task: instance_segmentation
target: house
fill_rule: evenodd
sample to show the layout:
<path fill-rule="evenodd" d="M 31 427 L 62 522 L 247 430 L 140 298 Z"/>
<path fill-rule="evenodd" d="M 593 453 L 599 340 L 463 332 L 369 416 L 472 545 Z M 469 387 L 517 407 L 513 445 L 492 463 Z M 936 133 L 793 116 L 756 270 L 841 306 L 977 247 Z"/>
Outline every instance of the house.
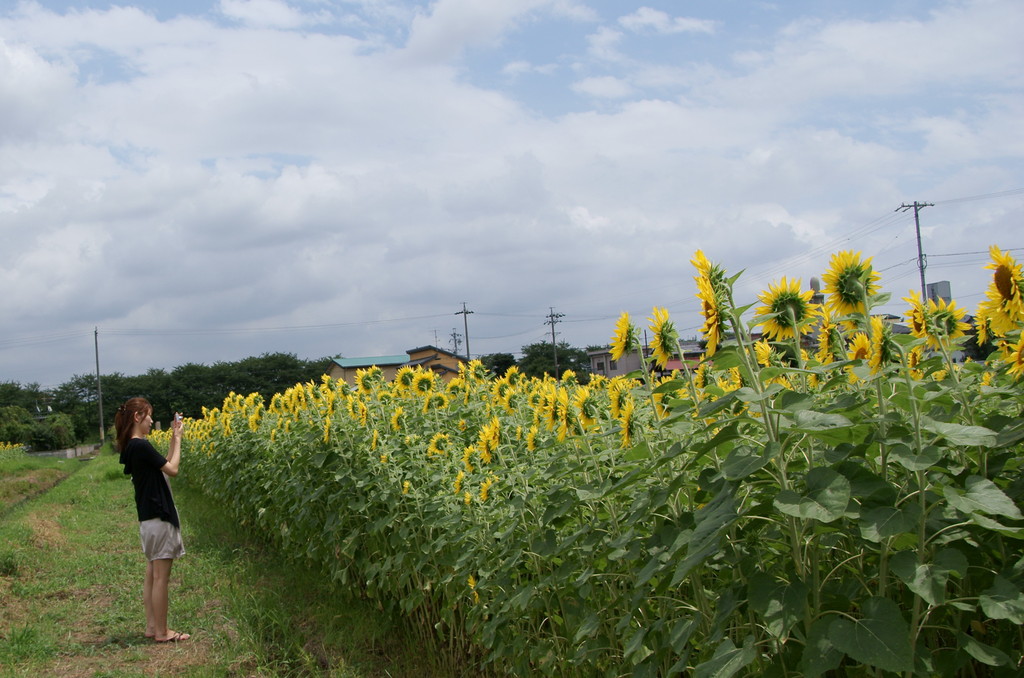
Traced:
<path fill-rule="evenodd" d="M 633 352 L 623 356 L 618 360 L 613 360 L 610 345 L 605 347 L 587 352 L 590 359 L 591 374 L 598 374 L 611 378 L 616 376 L 625 375 L 641 369 L 639 352 Z M 692 368 L 696 368 L 705 353 L 700 341 L 680 340 L 679 345 L 679 353 L 680 359 L 672 358 L 661 372 L 669 373 L 673 370 L 682 370 L 684 361 Z M 652 369 L 658 371 L 652 360 L 650 347 L 644 347 L 643 352 L 652 365 Z"/>
<path fill-rule="evenodd" d="M 405 354 L 349 358 L 333 358 L 326 373 L 332 378 L 354 384 L 357 372 L 373 366 L 380 368 L 383 372 L 385 379 L 389 381 L 393 379 L 400 368 L 408 366 L 413 368 L 420 367 L 431 370 L 446 382 L 458 375 L 460 365 L 465 362 L 465 358 L 440 348 L 430 345 L 408 350 Z"/>

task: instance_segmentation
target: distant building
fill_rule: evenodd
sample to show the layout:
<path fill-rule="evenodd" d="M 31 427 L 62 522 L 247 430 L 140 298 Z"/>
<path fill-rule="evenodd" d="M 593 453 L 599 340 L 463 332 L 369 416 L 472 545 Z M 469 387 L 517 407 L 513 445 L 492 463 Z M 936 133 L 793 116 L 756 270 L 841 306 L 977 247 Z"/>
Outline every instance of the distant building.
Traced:
<path fill-rule="evenodd" d="M 445 383 L 458 374 L 460 365 L 465 362 L 464 358 L 443 349 L 428 345 L 408 350 L 405 354 L 348 358 L 339 357 L 331 360 L 327 374 L 333 379 L 345 381 L 350 384 L 355 384 L 356 372 L 375 366 L 381 369 L 386 380 L 391 381 L 401 367 L 421 367 L 435 372 Z"/>
<path fill-rule="evenodd" d="M 949 304 L 952 300 L 950 281 L 938 281 L 938 282 L 926 284 L 927 299 L 937 301 L 942 300 Z"/>
<path fill-rule="evenodd" d="M 641 369 L 640 357 L 638 351 L 623 356 L 618 360 L 613 360 L 610 345 L 587 352 L 590 359 L 591 373 L 598 374 L 611 378 L 617 376 L 622 376 Z M 662 371 L 654 367 L 650 347 L 644 347 L 643 351 L 646 358 L 652 365 L 652 371 L 668 373 L 683 369 L 683 360 L 687 363 L 690 368 L 696 368 L 704 355 L 704 349 L 701 343 L 697 341 L 679 341 L 679 351 L 680 359 L 671 359 Z"/>

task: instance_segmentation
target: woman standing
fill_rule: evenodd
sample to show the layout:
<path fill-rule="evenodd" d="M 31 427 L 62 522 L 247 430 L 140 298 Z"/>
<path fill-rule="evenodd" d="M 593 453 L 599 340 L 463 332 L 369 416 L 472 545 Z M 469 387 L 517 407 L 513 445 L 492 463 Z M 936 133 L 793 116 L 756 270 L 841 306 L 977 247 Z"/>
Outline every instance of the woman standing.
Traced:
<path fill-rule="evenodd" d="M 183 425 L 179 414 L 174 416 L 169 453 L 165 459 L 147 439 L 153 423 L 153 408 L 145 398 L 131 398 L 120 406 L 115 416 L 116 445 L 126 474 L 132 476 L 142 544 L 147 563 L 144 585 L 144 602 L 146 617 L 146 636 L 158 642 L 177 642 L 189 639 L 190 635 L 169 629 L 167 624 L 169 579 L 173 560 L 185 554 L 180 532 L 180 524 L 168 478 L 178 475 Z"/>

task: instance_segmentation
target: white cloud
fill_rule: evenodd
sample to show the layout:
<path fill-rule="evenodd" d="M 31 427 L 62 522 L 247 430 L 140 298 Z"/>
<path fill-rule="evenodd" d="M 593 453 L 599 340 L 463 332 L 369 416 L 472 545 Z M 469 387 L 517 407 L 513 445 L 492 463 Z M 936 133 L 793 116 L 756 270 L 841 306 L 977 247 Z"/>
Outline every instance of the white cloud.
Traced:
<path fill-rule="evenodd" d="M 315 14 L 308 14 L 280 0 L 219 0 L 219 11 L 225 16 L 251 26 L 261 28 L 268 28 L 291 29 L 331 22 L 332 17 L 328 12 L 322 11 Z"/>
<path fill-rule="evenodd" d="M 437 63 L 449 60 L 459 55 L 464 48 L 490 44 L 501 39 L 504 33 L 514 26 L 519 18 L 537 8 L 547 4 L 548 0 L 493 0 L 483 3 L 472 0 L 436 0 L 427 12 L 419 12 L 412 21 L 405 50 L 407 57 L 422 62 Z"/>
<path fill-rule="evenodd" d="M 627 82 L 612 76 L 584 78 L 572 85 L 573 90 L 593 97 L 611 99 L 623 99 L 628 97 L 633 93 L 633 89 Z"/>
<path fill-rule="evenodd" d="M 604 341 L 619 311 L 667 304 L 682 330 L 697 326 L 688 258 L 698 246 L 733 272 L 745 267 L 743 295 L 782 274 L 806 279 L 820 271 L 832 245 L 882 252 L 882 267 L 905 261 L 907 220 L 892 210 L 903 201 L 931 200 L 1018 188 L 1024 149 L 1017 130 L 1024 108 L 1015 53 L 1020 13 L 1013 2 L 960 2 L 935 9 L 922 19 L 788 19 L 787 31 L 759 36 L 759 50 L 733 27 L 747 15 L 716 14 L 705 27 L 644 7 L 597 26 L 597 13 L 574 1 L 346 2 L 353 15 L 322 27 L 319 4 L 226 1 L 218 6 L 238 22 L 214 11 L 164 20 L 138 7 L 50 11 L 35 3 L 0 15 L 0 284 L 0 314 L 19 337 L 78 330 L 83 345 L 71 351 L 0 352 L 0 377 L 53 382 L 91 369 L 92 328 L 235 328 L 238 335 L 161 338 L 110 337 L 103 369 L 128 372 L 284 350 L 306 357 L 397 352 L 445 336 L 463 299 L 470 303 L 474 352 L 512 351 L 544 336 L 543 316 L 552 305 L 569 318 L 612 316 L 607 322 L 559 324 L 565 339 L 579 346 Z M 1016 232 L 1024 199 L 997 209 L 980 201 L 927 212 L 930 252 L 967 251 L 972 239 L 1001 241 Z M 717 53 L 691 51 L 690 33 L 714 28 Z M 842 238 L 881 216 L 892 220 L 848 243 Z M 322 330 L 267 332 L 258 328 L 332 326 Z M 634 33 L 673 36 L 641 43 Z M 126 305 L 126 288 L 143 301 Z"/>
<path fill-rule="evenodd" d="M 683 33 L 715 33 L 715 21 L 681 17 L 671 17 L 665 12 L 647 7 L 641 7 L 634 13 L 620 17 L 618 23 L 628 30 L 639 33 L 652 32 L 665 35 Z"/>

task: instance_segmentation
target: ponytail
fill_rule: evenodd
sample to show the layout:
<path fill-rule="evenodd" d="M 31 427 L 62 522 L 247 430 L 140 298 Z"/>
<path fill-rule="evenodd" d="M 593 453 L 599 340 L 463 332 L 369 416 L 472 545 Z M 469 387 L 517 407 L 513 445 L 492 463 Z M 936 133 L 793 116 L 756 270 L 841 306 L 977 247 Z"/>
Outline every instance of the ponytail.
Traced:
<path fill-rule="evenodd" d="M 129 399 L 119 407 L 115 414 L 114 421 L 116 436 L 115 444 L 117 451 L 124 452 L 131 437 L 135 420 L 135 414 L 140 413 L 144 415 L 152 413 L 153 409 L 151 405 L 145 398 L 136 397 Z"/>

